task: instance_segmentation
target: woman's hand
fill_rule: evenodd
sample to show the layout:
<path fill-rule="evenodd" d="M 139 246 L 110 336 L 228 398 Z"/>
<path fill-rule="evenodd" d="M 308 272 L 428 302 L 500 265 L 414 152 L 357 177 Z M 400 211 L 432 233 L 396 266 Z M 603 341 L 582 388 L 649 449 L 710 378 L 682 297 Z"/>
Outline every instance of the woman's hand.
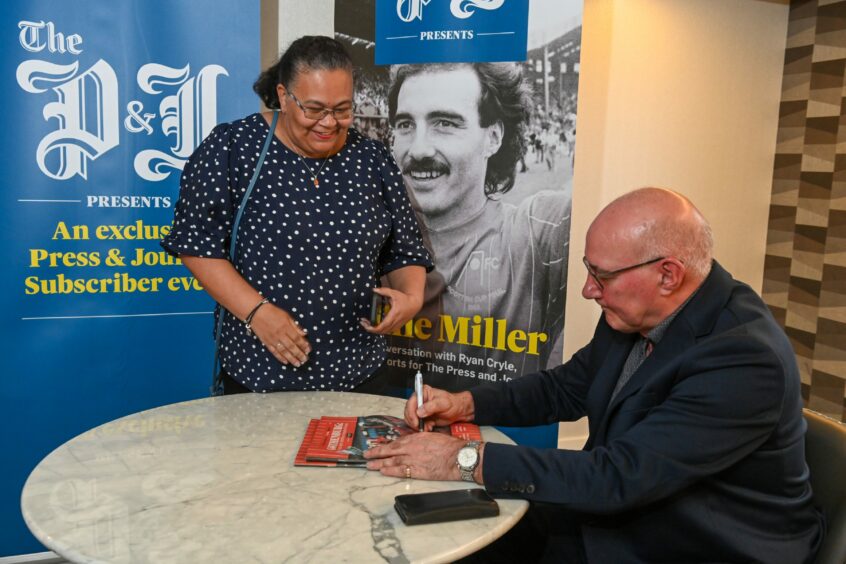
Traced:
<path fill-rule="evenodd" d="M 426 275 L 425 267 L 417 265 L 409 265 L 389 272 L 386 276 L 389 287 L 382 287 L 374 288 L 373 292 L 386 298 L 390 308 L 388 312 L 375 328 L 368 319 L 361 319 L 361 325 L 367 332 L 386 335 L 393 332 L 401 327 L 418 313 L 422 307 Z"/>
<path fill-rule="evenodd" d="M 244 320 L 262 297 L 241 275 L 232 265 L 228 259 L 209 258 L 179 255 L 184 264 L 202 285 L 212 298 L 239 319 Z M 311 348 L 306 336 L 306 331 L 301 328 L 288 312 L 269 302 L 256 309 L 250 324 L 252 331 L 277 360 L 283 363 L 298 366 L 307 361 Z"/>
<path fill-rule="evenodd" d="M 284 364 L 291 364 L 298 367 L 307 362 L 311 349 L 310 345 L 306 337 L 306 331 L 300 327 L 294 318 L 286 311 L 268 302 L 257 310 L 250 325 L 254 333 L 277 360 Z"/>
<path fill-rule="evenodd" d="M 389 334 L 400 328 L 418 312 L 422 306 L 422 296 L 407 294 L 398 290 L 383 287 L 373 288 L 373 292 L 384 297 L 389 305 L 389 309 L 378 325 L 374 326 L 366 319 L 361 319 L 361 325 L 367 332 L 378 334 Z"/>

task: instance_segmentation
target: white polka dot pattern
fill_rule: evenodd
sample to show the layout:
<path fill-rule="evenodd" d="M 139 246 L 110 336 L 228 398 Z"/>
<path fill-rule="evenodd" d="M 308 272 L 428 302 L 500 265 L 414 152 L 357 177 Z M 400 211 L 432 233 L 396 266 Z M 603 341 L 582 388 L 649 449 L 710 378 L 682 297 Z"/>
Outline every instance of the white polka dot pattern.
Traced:
<path fill-rule="evenodd" d="M 425 248 L 396 163 L 384 146 L 350 128 L 344 148 L 329 159 L 319 176 L 319 187 L 315 187 L 309 172 L 299 157 L 274 137 L 240 224 L 234 266 L 257 291 L 288 312 L 306 329 L 313 350 L 308 361 L 299 368 L 279 363 L 232 315 L 225 315 L 221 339 L 221 364 L 231 377 L 254 391 L 305 390 L 349 390 L 365 380 L 385 360 L 384 338 L 363 331 L 358 319 L 368 316 L 372 291 L 382 274 L 407 265 L 422 265 L 431 270 L 431 261 Z M 196 150 L 183 171 L 172 231 L 161 243 L 170 253 L 213 258 L 227 258 L 233 219 L 253 173 L 269 126 L 259 113 L 245 119 L 217 126 Z M 314 172 L 320 167 L 322 159 L 305 159 Z"/>

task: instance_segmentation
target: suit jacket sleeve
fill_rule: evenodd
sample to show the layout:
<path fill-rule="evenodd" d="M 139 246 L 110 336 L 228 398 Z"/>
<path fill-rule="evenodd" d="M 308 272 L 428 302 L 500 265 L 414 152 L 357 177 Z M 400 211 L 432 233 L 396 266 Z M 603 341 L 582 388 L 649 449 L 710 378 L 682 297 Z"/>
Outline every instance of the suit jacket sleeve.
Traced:
<path fill-rule="evenodd" d="M 586 451 L 543 449 L 488 443 L 485 448 L 483 474 L 486 490 L 500 497 L 516 497 L 560 504 L 574 510 L 600 514 L 615 513 L 667 498 L 695 481 L 709 477 L 728 468 L 763 444 L 779 421 L 784 393 L 785 369 L 765 338 L 755 337 L 744 326 L 697 343 L 673 356 L 672 361 L 658 369 L 667 372 L 651 380 L 661 386 L 636 394 L 618 406 L 619 434 L 610 430 L 606 441 Z M 567 365 L 496 390 L 478 391 L 480 421 L 484 423 L 503 413 L 509 424 L 547 422 L 584 413 L 585 384 L 592 371 L 587 346 Z"/>
<path fill-rule="evenodd" d="M 512 381 L 494 385 L 480 386 L 470 390 L 474 400 L 474 422 L 483 425 L 494 425 L 523 426 L 544 425 L 562 421 L 574 421 L 586 415 L 585 402 L 592 380 L 589 365 L 592 344 L 589 344 L 574 355 L 567 363 L 555 368 L 524 376 Z"/>

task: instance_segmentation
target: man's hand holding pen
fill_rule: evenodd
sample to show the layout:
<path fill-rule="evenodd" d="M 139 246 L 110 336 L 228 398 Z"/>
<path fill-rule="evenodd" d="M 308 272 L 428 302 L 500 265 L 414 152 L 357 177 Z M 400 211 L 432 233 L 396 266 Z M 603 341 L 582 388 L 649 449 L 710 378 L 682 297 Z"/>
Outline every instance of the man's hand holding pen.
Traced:
<path fill-rule="evenodd" d="M 474 410 L 472 395 L 468 392 L 452 393 L 423 384 L 423 398 L 422 405 L 418 406 L 417 395 L 416 393 L 408 400 L 405 407 L 404 416 L 406 423 L 413 428 L 419 428 L 420 421 L 424 419 L 424 430 L 431 431 L 434 426 L 444 426 L 456 422 L 468 422 L 473 420 Z"/>

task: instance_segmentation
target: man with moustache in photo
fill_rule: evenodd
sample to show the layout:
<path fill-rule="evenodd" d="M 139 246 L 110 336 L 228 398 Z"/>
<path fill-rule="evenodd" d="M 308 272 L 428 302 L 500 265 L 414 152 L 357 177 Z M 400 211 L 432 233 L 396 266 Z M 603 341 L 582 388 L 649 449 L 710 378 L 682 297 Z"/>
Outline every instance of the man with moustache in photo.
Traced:
<path fill-rule="evenodd" d="M 486 367 L 497 366 L 497 372 L 518 375 L 546 367 L 563 323 L 570 212 L 570 196 L 564 189 L 540 191 L 511 206 L 499 199 L 515 185 L 516 167 L 526 150 L 526 129 L 532 102 L 530 87 L 523 77 L 521 66 L 511 63 L 475 63 L 465 64 L 400 65 L 393 68 L 388 100 L 389 118 L 393 128 L 393 150 L 434 257 L 435 270 L 427 279 L 426 305 L 422 314 L 433 322 L 431 343 L 441 335 L 438 315 L 505 319 L 509 331 L 518 330 L 530 335 L 523 352 L 445 342 L 445 349 L 483 359 Z M 475 383 L 470 378 L 457 378 L 456 387 L 465 388 Z M 537 351 L 527 345 L 536 332 Z M 511 372 L 492 361 L 512 363 Z M 550 362 L 559 363 L 561 349 Z"/>

